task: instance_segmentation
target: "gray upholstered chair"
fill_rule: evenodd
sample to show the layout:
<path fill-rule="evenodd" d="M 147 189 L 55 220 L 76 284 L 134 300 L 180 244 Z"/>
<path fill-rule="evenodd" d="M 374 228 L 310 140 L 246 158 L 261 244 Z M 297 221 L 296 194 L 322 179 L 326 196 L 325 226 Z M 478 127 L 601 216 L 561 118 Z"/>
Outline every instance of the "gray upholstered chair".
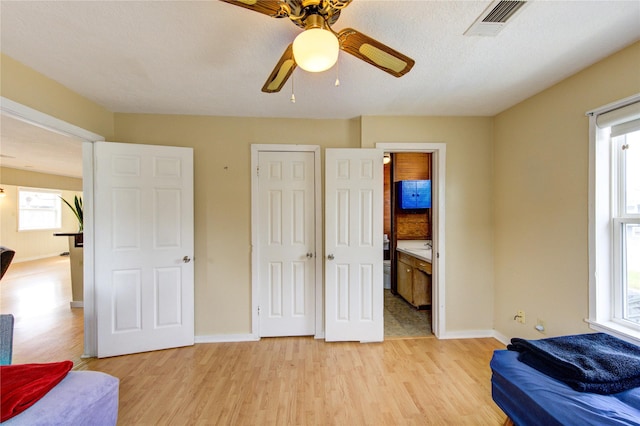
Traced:
<path fill-rule="evenodd" d="M 13 315 L 9 314 L 0 314 L 0 365 L 10 365 L 12 361 L 13 330 L 14 326 L 14 319 Z"/>

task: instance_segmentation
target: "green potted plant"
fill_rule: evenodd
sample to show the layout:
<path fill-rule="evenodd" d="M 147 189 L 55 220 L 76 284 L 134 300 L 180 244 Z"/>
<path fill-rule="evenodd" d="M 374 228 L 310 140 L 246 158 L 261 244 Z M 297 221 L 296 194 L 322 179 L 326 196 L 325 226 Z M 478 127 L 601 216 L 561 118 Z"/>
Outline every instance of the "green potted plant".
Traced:
<path fill-rule="evenodd" d="M 78 197 L 77 194 L 74 198 L 74 205 L 71 205 L 68 201 L 61 197 L 62 201 L 72 210 L 75 215 L 77 219 L 79 224 L 79 228 L 78 232 L 81 233 L 83 232 L 83 210 L 82 197 Z"/>

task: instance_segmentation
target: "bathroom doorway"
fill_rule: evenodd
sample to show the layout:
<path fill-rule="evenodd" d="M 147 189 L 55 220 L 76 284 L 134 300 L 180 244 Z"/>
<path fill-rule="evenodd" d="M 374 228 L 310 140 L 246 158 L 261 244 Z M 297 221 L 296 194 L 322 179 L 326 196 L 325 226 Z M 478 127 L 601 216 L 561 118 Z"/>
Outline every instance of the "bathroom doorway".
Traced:
<path fill-rule="evenodd" d="M 384 176 L 384 209 L 385 281 L 385 337 L 424 337 L 433 335 L 431 328 L 431 297 L 432 293 L 431 258 L 426 256 L 432 243 L 431 196 L 431 153 L 411 152 L 407 153 L 385 153 Z"/>
<path fill-rule="evenodd" d="M 412 336 L 438 336 L 443 333 L 444 327 L 444 251 L 444 177 L 446 153 L 446 143 L 377 143 L 376 147 L 384 150 L 387 157 L 385 166 L 385 248 L 385 287 L 385 338 Z M 398 209 L 398 185 L 403 181 L 429 181 L 431 201 L 429 207 L 410 208 Z M 411 284 L 416 283 L 413 298 L 406 288 L 407 276 L 412 277 Z M 409 308 L 401 314 L 390 313 L 387 307 L 394 310 L 394 301 L 397 307 Z M 394 209 L 400 213 L 401 221 L 393 218 Z M 413 327 L 412 321 L 418 325 Z"/>

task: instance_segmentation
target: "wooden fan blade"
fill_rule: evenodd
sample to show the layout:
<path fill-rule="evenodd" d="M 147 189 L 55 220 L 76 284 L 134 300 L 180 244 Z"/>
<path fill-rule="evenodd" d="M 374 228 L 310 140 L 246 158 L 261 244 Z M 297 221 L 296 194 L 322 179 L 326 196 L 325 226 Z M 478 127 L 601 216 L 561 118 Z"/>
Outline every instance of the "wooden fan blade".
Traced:
<path fill-rule="evenodd" d="M 290 44 L 285 51 L 262 88 L 262 92 L 270 93 L 279 92 L 286 82 L 296 67 L 296 64 L 293 55 L 293 44 Z"/>
<path fill-rule="evenodd" d="M 351 28 L 345 28 L 338 35 L 341 49 L 378 68 L 396 77 L 400 77 L 409 72 L 416 61 L 374 39 Z"/>
<path fill-rule="evenodd" d="M 280 18 L 289 16 L 288 10 L 282 1 L 264 0 L 220 0 L 220 1 L 245 8 L 251 10 L 273 17 Z"/>

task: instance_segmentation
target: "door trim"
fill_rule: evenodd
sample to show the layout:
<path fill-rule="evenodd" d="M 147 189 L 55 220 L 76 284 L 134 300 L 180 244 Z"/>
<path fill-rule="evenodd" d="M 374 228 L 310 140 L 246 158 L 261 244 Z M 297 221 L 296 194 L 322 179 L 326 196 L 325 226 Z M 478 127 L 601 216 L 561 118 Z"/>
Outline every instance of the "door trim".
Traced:
<path fill-rule="evenodd" d="M 97 353 L 97 335 L 95 313 L 94 288 L 93 228 L 93 142 L 100 141 L 105 141 L 105 137 L 82 128 L 4 97 L 0 97 L 0 113 L 27 123 L 62 135 L 79 139 L 83 141 L 83 177 L 84 223 L 84 270 L 83 274 L 84 286 L 83 308 L 84 318 L 84 346 L 82 358 L 95 357 Z"/>
<path fill-rule="evenodd" d="M 257 225 L 260 213 L 259 206 L 258 156 L 260 152 L 312 152 L 314 156 L 314 190 L 315 194 L 314 201 L 316 205 L 314 229 L 315 227 L 315 312 L 315 339 L 324 338 L 324 309 L 322 261 L 323 257 L 322 246 L 322 216 L 321 212 L 322 204 L 321 169 L 320 147 L 316 145 L 261 144 L 251 144 L 251 276 L 252 294 L 251 319 L 252 337 L 256 340 L 260 339 L 258 310 L 260 298 L 259 253 L 259 245 L 260 231 Z"/>
<path fill-rule="evenodd" d="M 432 154 L 433 175 L 437 178 L 436 185 L 432 186 L 433 206 L 433 232 L 432 239 L 438 260 L 433 263 L 433 278 L 435 282 L 432 306 L 432 329 L 436 338 L 444 338 L 446 331 L 445 321 L 446 315 L 445 293 L 446 289 L 445 280 L 445 269 L 446 254 L 445 245 L 446 241 L 445 234 L 445 201 L 446 151 L 446 143 L 376 143 L 375 147 L 390 153 L 405 152 L 423 152 Z"/>
<path fill-rule="evenodd" d="M 0 97 L 0 111 L 3 115 L 20 120 L 29 124 L 57 133 L 61 135 L 76 138 L 85 141 L 103 141 L 106 139 L 102 136 L 67 122 L 4 97 Z"/>

